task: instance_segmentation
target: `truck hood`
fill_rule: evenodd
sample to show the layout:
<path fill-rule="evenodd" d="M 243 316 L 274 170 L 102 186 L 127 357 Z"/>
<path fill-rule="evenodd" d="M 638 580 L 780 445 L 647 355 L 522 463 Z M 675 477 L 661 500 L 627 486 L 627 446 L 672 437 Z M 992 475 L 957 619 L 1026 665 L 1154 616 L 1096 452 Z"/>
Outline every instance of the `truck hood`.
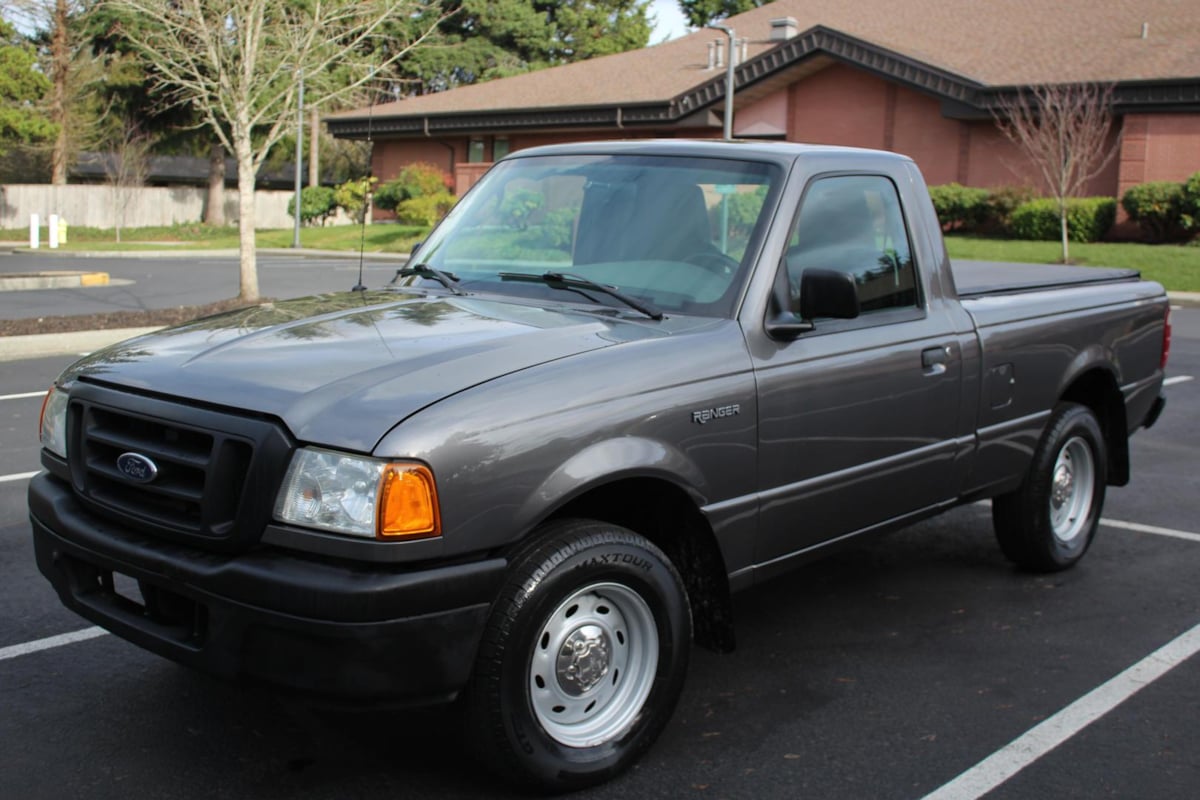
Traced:
<path fill-rule="evenodd" d="M 369 453 L 389 429 L 420 409 L 470 387 L 522 369 L 629 340 L 662 335 L 655 324 L 572 310 L 568 307 L 547 308 L 479 297 L 399 295 L 393 291 L 328 295 L 257 306 L 203 319 L 120 343 L 86 357 L 64 372 L 63 382 L 80 379 L 276 416 L 301 441 Z"/>

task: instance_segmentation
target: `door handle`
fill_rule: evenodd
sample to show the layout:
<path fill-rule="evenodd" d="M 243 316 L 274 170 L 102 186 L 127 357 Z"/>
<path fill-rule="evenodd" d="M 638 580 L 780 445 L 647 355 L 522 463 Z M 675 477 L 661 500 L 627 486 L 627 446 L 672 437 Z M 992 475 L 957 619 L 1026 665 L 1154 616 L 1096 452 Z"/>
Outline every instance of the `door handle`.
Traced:
<path fill-rule="evenodd" d="M 950 356 L 950 347 L 936 347 L 923 350 L 921 355 L 923 375 L 931 377 L 939 376 L 946 373 L 948 369 L 947 363 Z"/>

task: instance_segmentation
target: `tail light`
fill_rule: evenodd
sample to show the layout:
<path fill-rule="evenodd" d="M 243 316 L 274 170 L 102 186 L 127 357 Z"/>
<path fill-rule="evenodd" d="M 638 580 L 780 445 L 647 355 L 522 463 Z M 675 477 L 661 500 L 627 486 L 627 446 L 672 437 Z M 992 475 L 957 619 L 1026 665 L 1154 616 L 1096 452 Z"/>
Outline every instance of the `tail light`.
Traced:
<path fill-rule="evenodd" d="M 1165 370 L 1167 364 L 1170 351 L 1172 329 L 1171 324 L 1171 311 L 1169 305 L 1165 315 L 1162 348 L 1162 352 L 1160 368 Z"/>

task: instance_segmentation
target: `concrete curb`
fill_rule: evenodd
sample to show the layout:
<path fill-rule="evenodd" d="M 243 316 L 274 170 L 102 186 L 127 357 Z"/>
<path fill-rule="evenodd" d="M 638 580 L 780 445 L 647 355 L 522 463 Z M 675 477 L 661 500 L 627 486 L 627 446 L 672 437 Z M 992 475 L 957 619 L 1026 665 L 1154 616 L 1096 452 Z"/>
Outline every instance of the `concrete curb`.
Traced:
<path fill-rule="evenodd" d="M 122 258 L 126 259 L 213 258 L 239 258 L 238 249 L 174 249 L 152 250 L 88 251 L 40 248 L 35 250 L 26 247 L 13 247 L 10 252 L 22 255 L 71 257 L 93 259 L 103 259 Z M 257 248 L 256 253 L 277 256 L 290 256 L 304 258 L 338 258 L 356 261 L 361 255 L 356 251 L 336 250 L 277 248 Z M 389 261 L 399 264 L 407 261 L 408 253 L 364 252 L 361 257 L 367 261 Z"/>
<path fill-rule="evenodd" d="M 110 275 L 105 272 L 90 272 L 67 270 L 59 271 L 43 271 L 34 273 L 0 274 L 0 291 L 12 291 L 107 286 L 110 282 Z"/>
<path fill-rule="evenodd" d="M 62 355 L 77 354 L 81 355 L 133 337 L 153 332 L 160 329 L 155 327 L 128 328 L 48 334 L 39 334 L 20 336 L 0 337 L 0 362 Z"/>
<path fill-rule="evenodd" d="M 1200 292 L 1168 292 L 1168 296 L 1172 305 L 1187 308 L 1200 308 Z"/>

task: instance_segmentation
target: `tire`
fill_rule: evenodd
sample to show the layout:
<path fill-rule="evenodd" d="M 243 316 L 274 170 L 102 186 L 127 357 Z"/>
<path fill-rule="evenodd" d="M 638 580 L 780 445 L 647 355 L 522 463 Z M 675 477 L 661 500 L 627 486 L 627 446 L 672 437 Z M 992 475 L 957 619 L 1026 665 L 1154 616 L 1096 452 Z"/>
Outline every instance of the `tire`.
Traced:
<path fill-rule="evenodd" d="M 523 786 L 554 791 L 577 789 L 602 782 L 624 771 L 653 743 L 669 719 L 680 694 L 686 672 L 691 636 L 690 610 L 682 580 L 668 558 L 645 538 L 619 526 L 592 521 L 572 520 L 553 523 L 536 532 L 529 545 L 515 554 L 508 578 L 489 615 L 467 697 L 468 719 L 481 756 L 497 771 Z"/>
<path fill-rule="evenodd" d="M 1021 485 L 1015 492 L 994 498 L 992 506 L 994 529 L 1003 553 L 1021 568 L 1036 572 L 1054 572 L 1069 568 L 1080 560 L 1092 542 L 1101 516 L 1107 482 L 1107 447 L 1101 428 L 1093 412 L 1085 406 L 1074 403 L 1063 403 L 1056 407 L 1034 454 L 1030 468 Z"/>

